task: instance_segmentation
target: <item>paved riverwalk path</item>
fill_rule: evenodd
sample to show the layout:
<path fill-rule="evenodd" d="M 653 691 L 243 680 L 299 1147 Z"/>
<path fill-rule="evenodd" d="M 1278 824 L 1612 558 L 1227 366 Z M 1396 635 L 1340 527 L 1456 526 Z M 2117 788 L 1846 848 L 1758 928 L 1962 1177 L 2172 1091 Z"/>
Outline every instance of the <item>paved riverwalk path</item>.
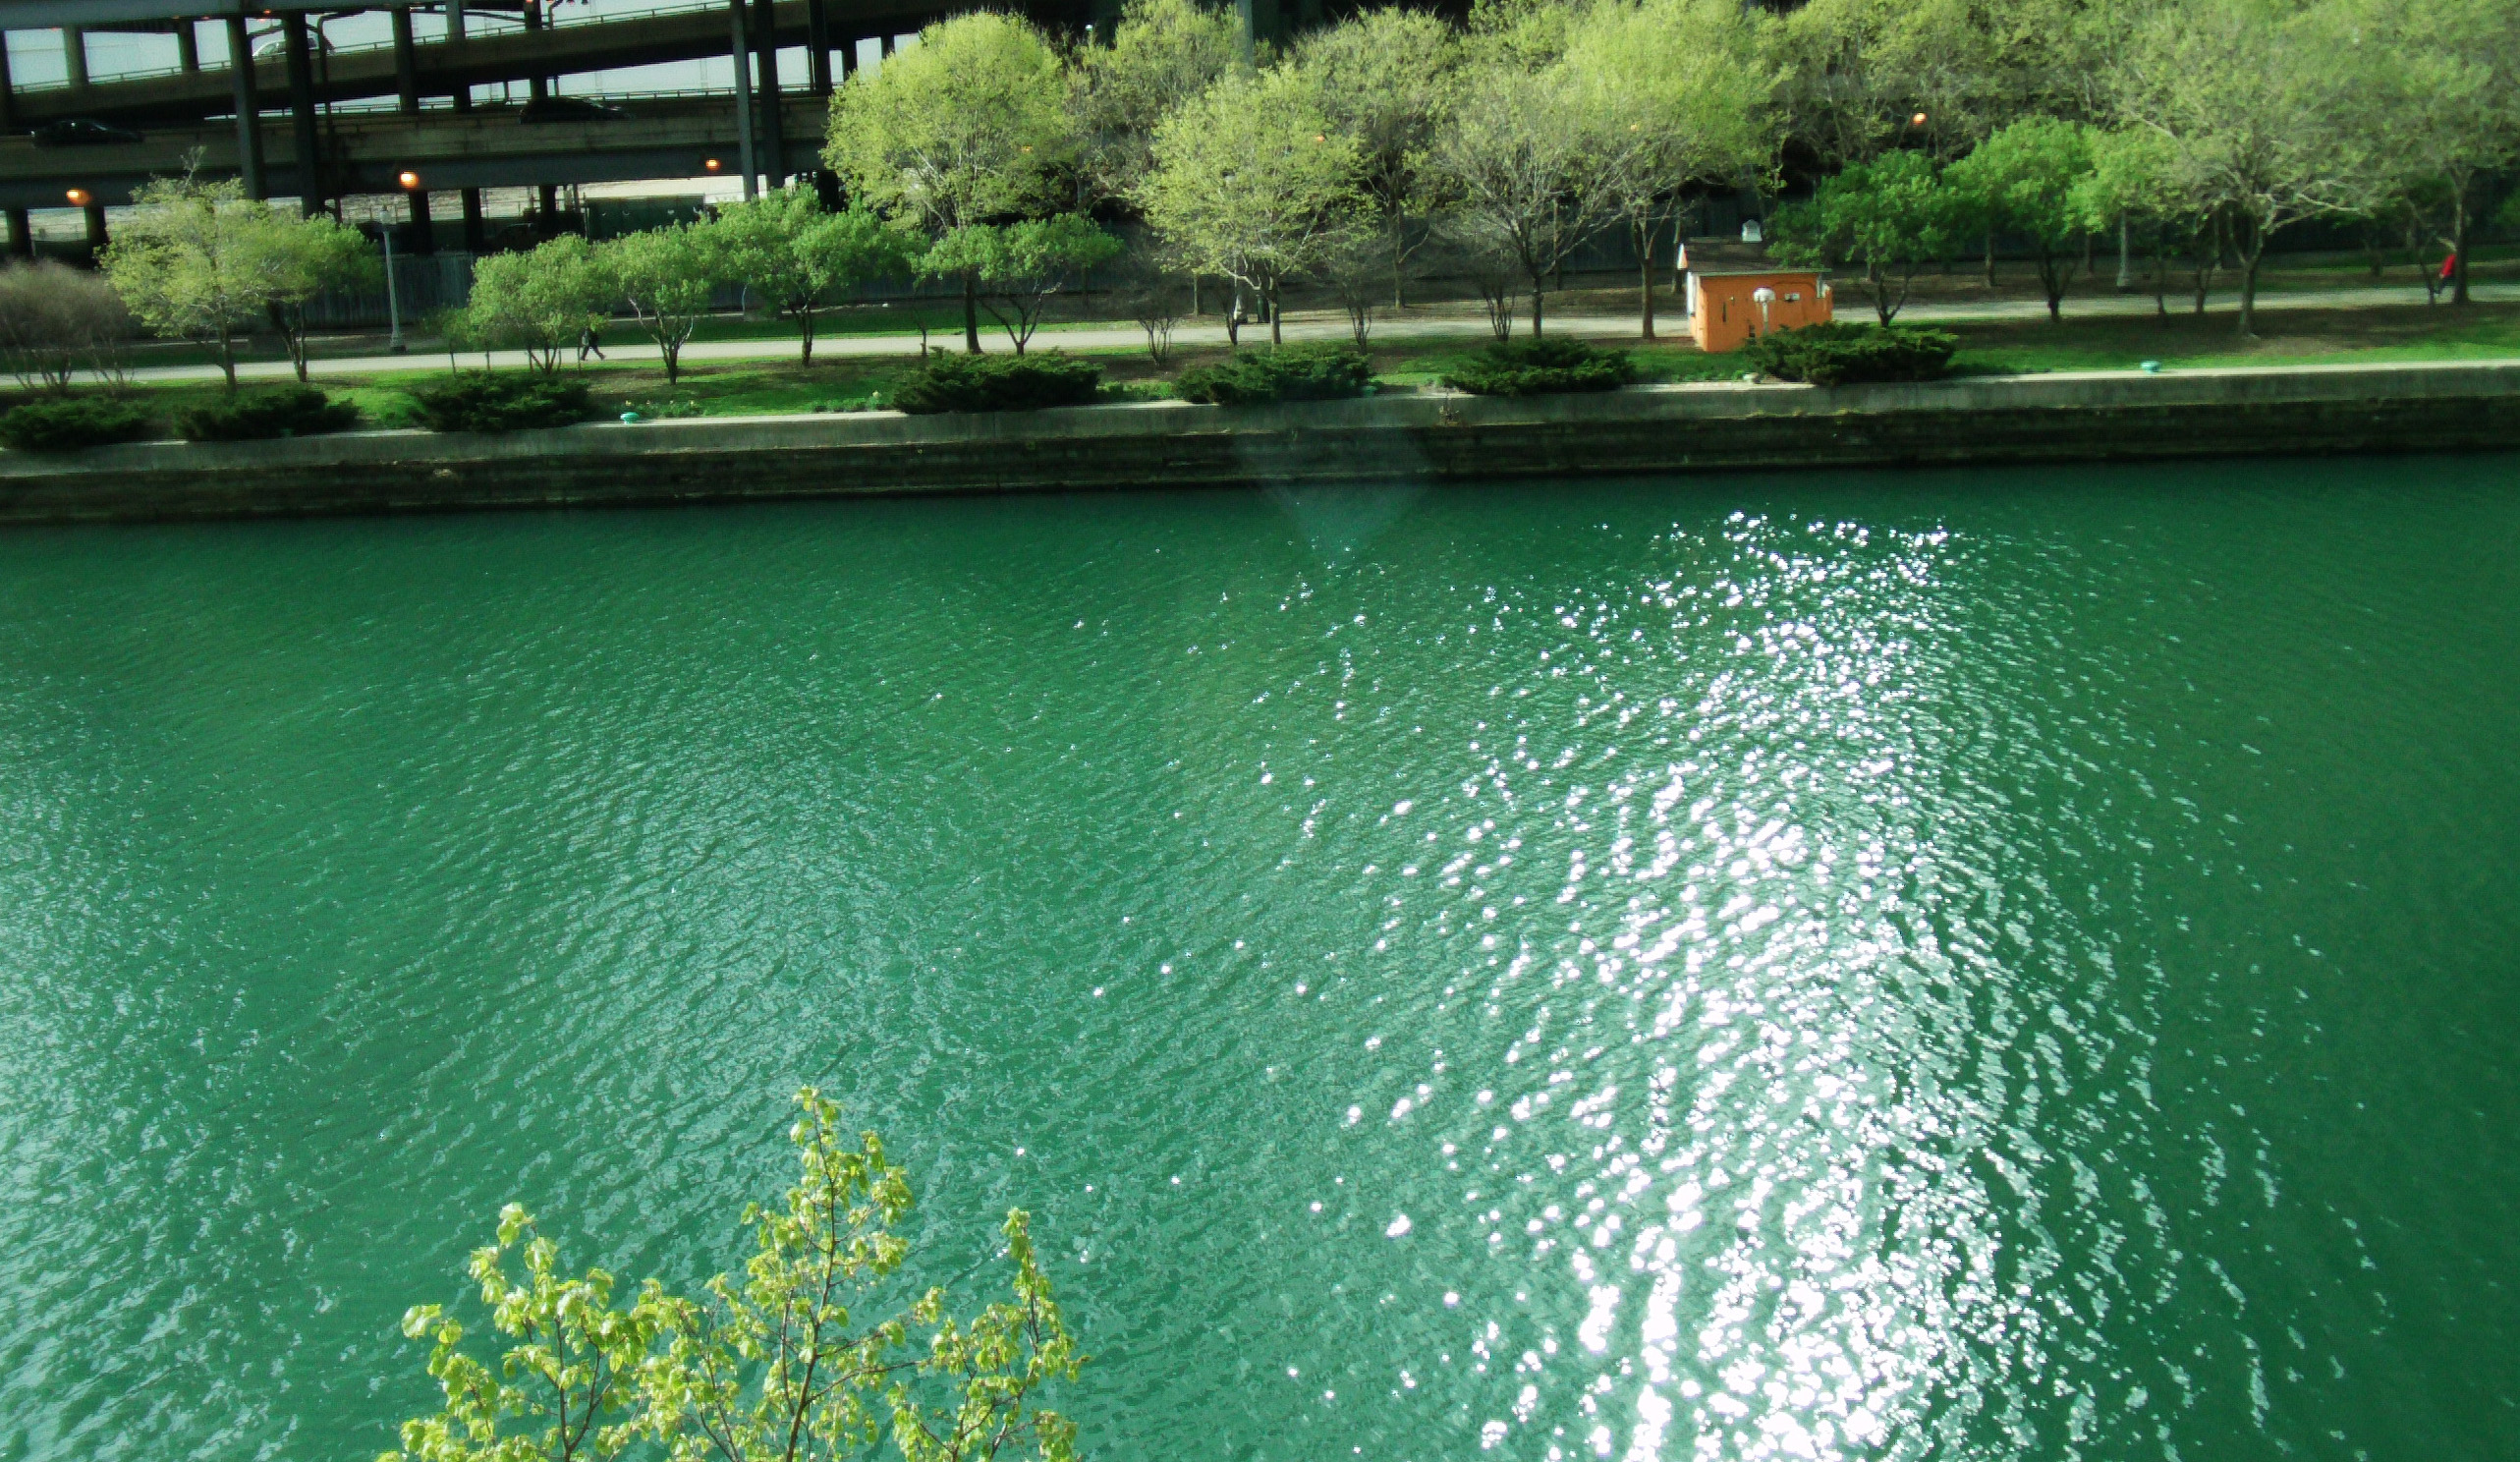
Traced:
<path fill-rule="evenodd" d="M 2260 311 L 2419 305 L 2426 299 L 2420 284 L 2262 291 L 2257 304 Z M 1422 315 L 1374 322 L 1373 339 L 1387 342 L 1481 337 L 1489 326 L 1474 309 L 1446 306 Z M 2044 316 L 2044 305 L 2035 299 L 1940 305 L 1917 303 L 1900 311 L 1903 324 L 2030 318 Z M 353 376 L 445 368 L 444 352 L 415 351 L 408 354 L 316 358 L 308 366 L 314 376 Z M 693 342 L 682 351 L 684 365 L 796 357 L 799 348 L 793 334 L 758 338 Z M 814 345 L 816 359 L 910 356 L 918 353 L 922 339 L 916 332 L 824 335 Z M 1036 348 L 1104 349 L 1142 346 L 1145 332 L 1133 325 L 1088 325 L 1046 327 L 1035 340 Z M 1546 325 L 1554 332 L 1603 340 L 1637 335 L 1638 316 L 1595 311 L 1550 316 Z M 2151 294 L 2111 295 L 2068 301 L 2067 319 L 2150 314 L 2156 307 Z M 1345 316 L 1334 311 L 1289 312 L 1283 332 L 1288 340 L 1341 339 L 1349 333 Z M 610 364 L 654 363 L 660 353 L 623 327 L 609 332 L 604 349 Z M 214 378 L 215 365 L 193 365 L 135 368 L 131 378 L 146 382 Z M 1221 346 L 1228 339 L 1222 325 L 1184 325 L 1173 334 L 1175 347 Z M 280 359 L 240 364 L 240 378 L 286 379 L 291 365 Z M 2473 285 L 2480 302 L 2520 301 L 2520 282 Z M 1869 319 L 1870 307 L 1852 290 L 1839 292 L 1841 319 Z M 1667 311 L 1657 320 L 1666 339 L 1686 338 L 1686 317 Z M 496 366 L 528 365 L 523 352 L 495 352 L 486 357 Z M 958 349 L 960 334 L 937 331 L 927 337 L 932 347 Z M 992 327 L 982 336 L 985 349 L 1005 350 L 1005 336 Z M 1246 326 L 1243 340 L 1266 344 L 1266 327 Z M 2236 302 L 2224 291 L 2211 301 L 2217 311 L 2227 313 Z M 2187 300 L 2173 292 L 2171 309 L 2184 313 Z M 485 359 L 478 352 L 458 358 L 470 366 Z"/>

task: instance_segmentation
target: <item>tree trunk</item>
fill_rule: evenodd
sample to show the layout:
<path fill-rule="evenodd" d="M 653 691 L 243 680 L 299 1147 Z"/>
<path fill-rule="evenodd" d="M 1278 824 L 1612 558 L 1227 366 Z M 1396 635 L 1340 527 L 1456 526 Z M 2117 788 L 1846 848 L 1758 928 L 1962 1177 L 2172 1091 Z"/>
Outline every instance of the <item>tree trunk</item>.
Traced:
<path fill-rule="evenodd" d="M 812 307 L 800 310 L 801 340 L 801 365 L 810 366 L 814 343 L 815 314 Z"/>
<path fill-rule="evenodd" d="M 1541 276 L 1536 273 L 1533 280 L 1532 331 L 1535 341 L 1540 338 L 1542 332 L 1543 312 L 1543 282 Z"/>
<path fill-rule="evenodd" d="M 234 392 L 237 382 L 232 331 L 223 324 L 218 332 L 217 339 L 220 366 L 227 389 Z"/>
<path fill-rule="evenodd" d="M 2156 307 L 2156 316 L 2166 318 L 2166 279 L 2167 252 L 2165 247 L 2156 246 L 2154 278 Z"/>
<path fill-rule="evenodd" d="M 2121 214 L 2117 229 L 2118 265 L 2114 288 L 2120 293 L 2130 292 L 2132 286 L 2130 233 L 2129 221 Z"/>
<path fill-rule="evenodd" d="M 1390 230 L 1392 257 L 1393 285 L 1392 304 L 1395 310 L 1405 309 L 1406 216 L 1395 216 Z"/>
<path fill-rule="evenodd" d="M 1272 348 L 1282 344 L 1282 333 L 1281 312 L 1277 307 L 1277 284 L 1272 280 L 1264 296 L 1263 302 L 1267 310 Z"/>
<path fill-rule="evenodd" d="M 660 342 L 660 352 L 665 372 L 670 386 L 678 382 L 680 342 Z"/>
<path fill-rule="evenodd" d="M 2241 246 L 2242 286 L 2240 304 L 2238 333 L 2241 338 L 2254 338 L 2254 298 L 2259 266 L 2266 241 L 2264 226 L 2253 220 L 2245 244 Z"/>
<path fill-rule="evenodd" d="M 1990 288 L 1995 285 L 1994 235 L 1990 230 L 1984 240 L 1984 283 Z"/>
<path fill-rule="evenodd" d="M 1652 254 L 1653 243 L 1653 229 L 1650 214 L 1641 216 L 1635 221 L 1640 262 L 1641 338 L 1650 341 L 1656 339 L 1656 328 L 1653 298 L 1653 260 Z"/>
<path fill-rule="evenodd" d="M 2464 183 L 2454 190 L 2453 216 L 2453 244 L 2451 292 L 2453 306 L 2465 306 L 2471 303 L 2469 288 L 2469 226 L 2468 188 Z"/>
<path fill-rule="evenodd" d="M 967 354 L 978 355 L 981 353 L 978 327 L 978 313 L 977 275 L 967 272 L 964 277 L 964 317 Z"/>

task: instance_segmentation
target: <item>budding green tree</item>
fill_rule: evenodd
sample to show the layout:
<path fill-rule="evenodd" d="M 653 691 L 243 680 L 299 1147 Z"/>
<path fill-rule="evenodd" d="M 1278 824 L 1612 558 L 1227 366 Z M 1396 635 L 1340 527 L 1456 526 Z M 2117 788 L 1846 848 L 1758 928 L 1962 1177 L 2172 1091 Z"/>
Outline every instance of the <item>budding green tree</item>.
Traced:
<path fill-rule="evenodd" d="M 1155 165 L 1138 199 L 1148 221 L 1197 271 L 1231 278 L 1252 290 L 1268 308 L 1272 341 L 1283 338 L 1277 307 L 1282 281 L 1316 265 L 1358 217 L 1363 198 L 1356 185 L 1358 155 L 1352 141 L 1333 131 L 1315 94 L 1298 76 L 1280 67 L 1255 78 L 1230 76 L 1173 113 L 1159 129 L 1153 149 Z"/>
<path fill-rule="evenodd" d="M 1641 335 L 1650 340 L 1655 335 L 1652 290 L 1657 231 L 1663 214 L 1684 186 L 1702 182 L 1733 182 L 1764 171 L 1776 144 L 1770 104 L 1780 78 L 1765 58 L 1767 28 L 1736 0 L 1602 0 L 1579 14 L 1569 34 L 1566 64 L 1581 80 L 1609 210 L 1625 224 L 1639 259 Z"/>
<path fill-rule="evenodd" d="M 1127 0 L 1110 30 L 1107 42 L 1077 51 L 1069 74 L 1080 178 L 1096 198 L 1125 199 L 1134 197 L 1153 168 L 1153 138 L 1166 113 L 1225 76 L 1250 70 L 1241 55 L 1241 31 L 1232 9 L 1194 0 Z"/>
<path fill-rule="evenodd" d="M 678 379 L 681 351 L 708 312 L 716 286 L 730 280 L 721 240 L 712 223 L 679 225 L 624 235 L 597 247 L 597 262 L 607 273 L 644 331 L 657 344 L 669 384 Z"/>
<path fill-rule="evenodd" d="M 2319 15 L 2271 0 L 2170 0 L 2134 30 L 2109 76 L 2112 103 L 2125 125 L 2151 130 L 2165 141 L 2171 167 L 2201 204 L 2230 220 L 2243 273 L 2238 331 L 2252 335 L 2258 272 L 2268 243 L 2282 230 L 2311 217 L 2353 215 L 2381 196 L 2382 141 L 2365 129 L 2340 126 L 2362 59 L 2329 44 Z"/>
<path fill-rule="evenodd" d="M 247 198 L 236 180 L 205 181 L 188 173 L 185 177 L 153 179 L 136 191 L 133 209 L 99 257 L 100 267 L 134 316 L 157 335 L 200 341 L 213 347 L 228 388 L 236 386 L 235 340 L 265 315 L 287 274 L 286 260 L 272 243 L 279 223 L 266 203 Z"/>
<path fill-rule="evenodd" d="M 486 255 L 476 261 L 473 291 L 466 307 L 462 337 L 483 345 L 523 350 L 532 366 L 548 373 L 558 368 L 562 353 L 601 326 L 620 298 L 620 289 L 599 250 L 578 235 L 561 235 L 526 252 Z"/>
<path fill-rule="evenodd" d="M 1018 17 L 978 11 L 928 26 L 918 46 L 893 55 L 871 76 L 864 73 L 834 92 L 824 161 L 845 179 L 852 195 L 888 215 L 914 221 L 935 237 L 969 224 L 1045 213 L 1061 198 L 1054 179 L 1072 160 L 1075 144 L 1066 80 L 1058 54 L 1035 27 Z M 979 354 L 979 279 L 965 277 L 966 350 Z"/>
<path fill-rule="evenodd" d="M 946 1290 L 933 1286 L 901 1305 L 887 1304 L 917 1255 L 901 1232 L 914 1207 L 907 1177 L 870 1132 L 848 1144 L 834 1104 L 809 1087 L 797 1096 L 803 1114 L 788 1131 L 800 1173 L 780 1201 L 744 1209 L 753 1247 L 740 1277 L 719 1273 L 687 1297 L 647 1279 L 626 1306 L 615 1303 L 616 1280 L 598 1268 L 573 1278 L 521 1206 L 502 1210 L 496 1245 L 475 1253 L 470 1269 L 501 1350 L 486 1358 L 466 1347 L 467 1327 L 438 1305 L 416 1306 L 404 1318 L 405 1334 L 431 1342 L 428 1370 L 444 1395 L 441 1410 L 403 1424 L 400 1448 L 378 1462 L 607 1462 L 637 1444 L 676 1462 L 816 1462 L 870 1454 L 888 1438 L 906 1462 L 1074 1462 L 1077 1427 L 1045 1402 L 1050 1387 L 1076 1379 L 1084 1363 L 1033 1248 L 1026 1213 L 1011 1209 L 1002 1227 L 1012 1294 L 958 1319 Z"/>
<path fill-rule="evenodd" d="M 824 211 L 812 188 L 789 187 L 747 201 L 722 204 L 712 226 L 727 278 L 742 284 L 769 309 L 798 320 L 802 363 L 811 365 L 819 313 L 848 292 L 881 278 L 908 274 L 914 248 L 909 234 L 863 207 L 836 212 Z"/>
<path fill-rule="evenodd" d="M 1530 72 L 1508 62 L 1479 65 L 1465 77 L 1462 98 L 1437 140 L 1429 164 L 1448 184 L 1454 202 L 1450 223 L 1464 245 L 1511 262 L 1523 276 L 1531 293 L 1531 325 L 1536 338 L 1543 329 L 1545 290 L 1564 261 L 1610 214 L 1613 201 L 1605 155 L 1581 78 L 1559 62 Z"/>
<path fill-rule="evenodd" d="M 928 275 L 977 279 L 988 312 L 1006 332 L 1018 356 L 1024 354 L 1050 299 L 1090 270 L 1119 254 L 1121 242 L 1074 213 L 999 225 L 966 225 L 946 233 L 925 253 L 919 267 Z"/>
<path fill-rule="evenodd" d="M 510 1203 L 500 1212 L 494 1245 L 475 1251 L 468 1267 L 492 1329 L 511 1342 L 493 1365 L 462 1348 L 468 1330 L 438 1304 L 413 1307 L 401 1321 L 405 1336 L 431 1342 L 427 1370 L 444 1396 L 441 1411 L 403 1423 L 400 1451 L 383 1455 L 397 1462 L 599 1462 L 619 1455 L 640 1435 L 642 1419 L 634 1414 L 639 1380 L 662 1331 L 664 1294 L 654 1280 L 647 1281 L 627 1309 L 614 1304 L 615 1278 L 598 1267 L 574 1277 L 562 1271 L 556 1242 L 540 1233 L 523 1206 Z M 521 1262 L 521 1270 L 510 1272 L 511 1256 Z"/>
<path fill-rule="evenodd" d="M 1353 141 L 1357 152 L 1357 185 L 1383 239 L 1392 304 L 1403 304 L 1410 257 L 1426 238 L 1428 218 L 1441 205 L 1440 188 L 1428 168 L 1429 152 L 1452 104 L 1459 81 L 1462 49 L 1456 34 L 1441 19 L 1422 11 L 1389 7 L 1362 11 L 1334 26 L 1313 31 L 1299 42 L 1289 62 L 1330 128 Z M 1341 280 L 1358 279 L 1359 269 L 1341 269 Z M 1361 266 L 1350 251 L 1343 257 Z"/>
<path fill-rule="evenodd" d="M 1780 208 L 1774 218 L 1773 248 L 1782 262 L 1813 267 L 1860 264 L 1863 282 L 1881 324 L 1888 325 L 1904 306 L 1916 266 L 1931 259 L 1948 257 L 1957 243 L 1962 209 L 1929 155 L 1919 150 L 1900 150 L 1849 165 L 1820 182 L 1811 200 Z"/>
<path fill-rule="evenodd" d="M 1945 184 L 1968 201 L 1986 230 L 2028 242 L 2034 250 L 2037 269 L 2050 321 L 2060 318 L 2061 301 L 2073 268 L 2075 248 L 2088 234 L 2087 214 L 2074 196 L 2093 172 L 2090 130 L 2079 124 L 2050 117 L 2025 118 L 1998 131 L 1946 170 Z"/>
<path fill-rule="evenodd" d="M 2520 0 L 2342 0 L 2325 27 L 2327 46 L 2362 63 L 2342 125 L 2368 131 L 2379 140 L 2382 186 L 2389 201 L 2432 227 L 2452 257 L 2452 303 L 2467 305 L 2469 255 L 2484 181 L 2520 158 Z"/>
<path fill-rule="evenodd" d="M 267 246 L 274 252 L 271 291 L 265 304 L 280 332 L 297 378 L 306 382 L 308 373 L 309 305 L 327 291 L 370 288 L 383 277 L 379 248 L 362 233 L 321 214 L 293 219 L 275 212 L 269 216 Z"/>
<path fill-rule="evenodd" d="M 2188 254 L 2196 266 L 2196 310 L 2204 312 L 2207 271 L 2211 266 L 2212 218 L 2185 187 L 2169 141 L 2146 129 L 2095 130 L 2090 138 L 2092 169 L 2075 187 L 2072 199 L 2088 230 L 2122 229 L 2130 242 L 2138 239 L 2153 257 L 2156 313 L 2166 314 L 2167 260 L 2174 254 Z"/>

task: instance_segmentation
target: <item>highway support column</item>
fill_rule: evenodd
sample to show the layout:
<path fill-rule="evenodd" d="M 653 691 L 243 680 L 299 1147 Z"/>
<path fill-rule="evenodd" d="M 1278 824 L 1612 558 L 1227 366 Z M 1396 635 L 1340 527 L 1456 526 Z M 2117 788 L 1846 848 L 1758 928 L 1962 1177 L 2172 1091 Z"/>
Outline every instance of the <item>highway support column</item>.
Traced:
<path fill-rule="evenodd" d="M 409 4 L 398 6 L 392 13 L 399 112 L 407 116 L 417 116 L 421 109 L 416 66 L 414 32 Z M 434 253 L 433 229 L 429 209 L 429 196 L 423 181 L 422 186 L 405 190 L 411 216 L 411 253 L 425 255 Z"/>
<path fill-rule="evenodd" d="M 477 254 L 482 252 L 486 241 L 480 189 L 468 187 L 460 193 L 463 221 L 463 247 L 468 253 Z M 460 76 L 462 72 L 462 47 L 466 34 L 464 0 L 446 0 L 447 39 L 452 57 Z M 470 81 L 459 81 L 451 95 L 452 108 L 459 113 L 473 110 Z"/>
<path fill-rule="evenodd" d="M 238 136 L 239 166 L 244 189 L 248 197 L 258 201 L 267 197 L 267 191 L 254 66 L 246 20 L 241 10 L 227 17 L 225 26 L 228 42 Z"/>
<path fill-rule="evenodd" d="M 818 97 L 827 97 L 832 91 L 831 40 L 827 0 L 807 0 L 808 30 L 809 91 Z"/>
<path fill-rule="evenodd" d="M 729 0 L 729 9 L 734 90 L 739 134 L 739 165 L 742 171 L 743 197 L 749 200 L 756 195 L 756 156 L 755 110 L 753 103 L 748 17 L 748 0 Z"/>
<path fill-rule="evenodd" d="M 392 38 L 399 109 L 406 114 L 416 113 L 420 109 L 416 64 L 414 28 L 409 5 L 401 5 L 391 11 Z"/>
<path fill-rule="evenodd" d="M 308 30 L 303 14 L 291 11 L 282 16 L 286 71 L 293 124 L 293 140 L 302 216 L 312 217 L 323 208 L 325 197 L 319 153 L 320 142 L 314 96 Z"/>
<path fill-rule="evenodd" d="M 546 236 L 553 232 L 557 209 L 557 192 L 555 184 L 544 183 L 537 185 L 537 197 L 539 226 Z M 540 0 L 522 0 L 521 19 L 527 32 L 537 32 L 544 28 L 544 17 Z M 549 77 L 537 73 L 529 79 L 530 105 L 545 102 L 550 94 Z"/>
<path fill-rule="evenodd" d="M 775 190 L 783 186 L 789 173 L 784 153 L 782 92 L 779 77 L 775 0 L 756 0 L 754 37 L 759 60 L 756 111 L 759 119 L 760 148 L 766 189 Z"/>

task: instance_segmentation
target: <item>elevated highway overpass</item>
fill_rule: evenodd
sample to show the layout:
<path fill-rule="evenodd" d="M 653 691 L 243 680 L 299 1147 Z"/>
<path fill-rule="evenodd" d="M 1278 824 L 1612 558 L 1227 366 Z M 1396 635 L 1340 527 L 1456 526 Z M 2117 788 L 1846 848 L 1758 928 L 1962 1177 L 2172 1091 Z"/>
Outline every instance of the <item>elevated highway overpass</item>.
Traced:
<path fill-rule="evenodd" d="M 564 24 L 541 24 L 541 11 L 510 0 L 503 6 L 475 3 L 455 7 L 463 15 L 533 16 L 532 28 L 417 40 L 408 24 L 398 25 L 395 43 L 308 54 L 303 97 L 317 104 L 386 97 L 448 98 L 478 86 L 550 80 L 571 75 L 726 56 L 734 49 L 732 2 Z M 0 129 L 27 129 L 83 118 L 136 128 L 234 115 L 240 87 L 230 66 L 8 91 Z M 844 53 L 857 39 L 908 32 L 970 5 L 948 0 L 743 0 L 751 44 Z M 278 22 L 285 41 L 274 55 L 269 47 L 251 66 L 252 92 L 265 107 L 298 99 L 286 38 L 294 10 L 255 3 L 244 19 L 251 28 Z M 1044 22 L 1089 24 L 1091 4 L 1052 0 L 1024 7 Z M 0 22 L 21 29 L 19 16 L 89 10 L 89 6 L 0 5 Z M 446 5 L 361 6 L 336 4 L 294 8 L 335 16 L 361 10 L 446 11 Z M 233 10 L 204 15 L 196 4 L 188 14 L 148 24 L 168 25 L 238 19 Z M 818 75 L 784 79 L 814 89 Z"/>
<path fill-rule="evenodd" d="M 325 188 L 341 194 L 460 191 L 530 183 L 561 185 L 735 174 L 743 141 L 734 109 L 722 98 L 680 97 L 637 100 L 620 119 L 521 124 L 519 106 L 485 106 L 467 112 L 364 112 L 334 116 L 318 129 Z M 0 204 L 13 208 L 57 207 L 73 189 L 104 205 L 121 204 L 148 178 L 182 173 L 196 150 L 204 173 L 236 173 L 242 168 L 237 129 L 222 121 L 151 128 L 140 143 L 41 149 L 25 137 L 0 138 Z M 305 177 L 289 120 L 265 118 L 260 126 L 265 183 L 275 197 L 301 196 Z M 808 93 L 780 99 L 781 132 L 791 155 L 809 164 L 822 146 L 827 101 Z"/>
<path fill-rule="evenodd" d="M 252 197 L 296 197 L 308 212 L 349 194 L 401 193 L 410 197 L 419 248 L 429 248 L 431 192 L 461 193 L 467 247 L 478 247 L 481 188 L 538 186 L 546 215 L 558 185 L 717 175 L 741 179 L 746 192 L 815 168 L 827 100 L 868 39 L 889 54 L 893 39 L 980 0 L 716 0 L 624 14 L 563 10 L 561 0 L 0 0 L 0 31 L 57 30 L 67 83 L 19 88 L 0 46 L 0 200 L 13 252 L 31 251 L 30 208 L 84 207 L 90 247 L 104 241 L 106 211 L 148 177 L 179 171 L 196 155 L 205 171 L 237 175 Z M 734 89 L 710 95 L 631 99 L 619 118 L 525 124 L 515 109 L 476 104 L 476 88 L 523 83 L 534 104 L 547 104 L 562 78 L 718 57 L 733 59 Z M 173 33 L 182 63 L 158 74 L 89 78 L 84 35 L 114 29 Z M 1058 32 L 1108 32 L 1121 0 L 1018 0 L 1024 13 Z M 1321 18 L 1326 0 L 1240 0 L 1254 32 L 1278 35 Z M 390 20 L 390 43 L 332 50 L 321 38 L 325 20 L 381 14 Z M 224 34 L 221 65 L 200 64 L 202 27 Z M 803 48 L 805 68 L 781 75 L 780 54 Z M 432 19 L 424 38 L 414 16 Z"/>

